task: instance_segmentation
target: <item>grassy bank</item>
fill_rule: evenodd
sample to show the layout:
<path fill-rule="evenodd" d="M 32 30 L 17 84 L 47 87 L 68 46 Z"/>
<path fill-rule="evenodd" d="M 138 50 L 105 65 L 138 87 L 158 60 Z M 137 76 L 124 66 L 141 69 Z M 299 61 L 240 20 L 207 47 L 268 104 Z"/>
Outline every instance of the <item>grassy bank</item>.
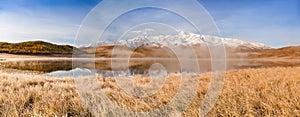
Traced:
<path fill-rule="evenodd" d="M 300 67 L 275 68 L 250 69 L 235 71 L 231 71 L 227 73 L 223 91 L 216 105 L 207 116 L 291 116 L 300 115 Z M 37 73 L 2 69 L 0 72 L 0 116 L 52 116 L 56 115 L 61 116 L 90 116 L 88 109 L 84 105 L 80 98 L 75 86 L 72 78 L 66 78 L 62 79 L 50 77 Z M 157 109 L 170 102 L 179 89 L 180 78 L 176 76 L 171 76 L 167 77 L 162 88 L 152 96 L 142 98 L 135 96 L 129 95 L 117 84 L 115 79 L 105 79 L 99 76 L 98 79 L 100 82 L 97 88 L 102 89 L 107 96 L 119 107 L 134 111 L 147 111 Z M 210 81 L 210 74 L 206 74 L 195 78 L 200 80 L 196 96 L 191 104 L 182 116 L 196 116 L 207 91 L 208 84 Z M 131 87 L 139 88 L 146 84 L 150 83 L 149 78 L 137 76 L 134 78 L 135 84 Z M 113 115 L 113 110 L 100 110 L 107 115 Z M 195 83 L 194 80 L 190 80 L 190 83 Z"/>

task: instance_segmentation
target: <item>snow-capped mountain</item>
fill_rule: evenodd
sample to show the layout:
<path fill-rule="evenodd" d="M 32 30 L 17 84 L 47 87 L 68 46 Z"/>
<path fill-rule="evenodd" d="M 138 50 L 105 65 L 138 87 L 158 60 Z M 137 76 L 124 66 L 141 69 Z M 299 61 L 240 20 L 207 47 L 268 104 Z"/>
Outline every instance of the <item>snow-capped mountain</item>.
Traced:
<path fill-rule="evenodd" d="M 224 44 L 224 46 L 234 48 L 240 47 L 252 49 L 269 49 L 270 47 L 261 43 L 253 42 L 242 41 L 242 40 L 230 38 L 225 38 L 213 36 L 201 35 L 192 33 L 188 33 L 181 31 L 178 34 L 174 35 L 167 35 L 147 36 L 138 36 L 131 39 L 125 40 L 120 40 L 116 42 L 110 42 L 100 41 L 96 44 L 94 44 L 98 46 L 109 45 L 122 45 L 130 47 L 138 47 L 143 45 L 160 46 L 167 46 L 171 45 L 184 46 L 196 45 L 197 44 L 203 45 L 205 44 L 218 46 L 219 45 Z"/>

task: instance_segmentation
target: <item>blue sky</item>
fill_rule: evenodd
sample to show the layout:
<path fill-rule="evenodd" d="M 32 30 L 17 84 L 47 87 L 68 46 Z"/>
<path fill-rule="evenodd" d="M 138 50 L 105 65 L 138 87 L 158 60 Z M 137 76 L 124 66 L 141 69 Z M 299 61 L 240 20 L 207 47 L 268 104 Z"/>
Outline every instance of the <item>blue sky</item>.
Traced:
<path fill-rule="evenodd" d="M 220 30 L 221 34 L 225 37 L 231 37 L 249 41 L 254 41 L 261 42 L 274 47 L 280 47 L 288 45 L 300 45 L 300 0 L 198 0 L 210 14 L 212 16 Z M 0 41 L 17 42 L 32 40 L 42 40 L 60 44 L 73 44 L 77 31 L 86 15 L 101 1 L 99 0 L 0 0 Z M 126 19 L 135 18 L 136 23 L 144 21 L 156 21 L 154 20 L 146 20 L 145 14 L 155 16 L 159 11 L 148 9 L 140 9 L 137 11 L 119 18 L 124 20 L 117 22 L 114 25 L 109 31 L 111 33 L 106 36 L 113 38 L 116 31 L 121 33 L 122 23 L 131 26 Z M 181 23 L 183 19 L 177 18 L 171 14 L 165 13 L 164 16 L 166 20 L 161 23 L 173 22 L 177 28 L 187 31 L 192 31 L 187 28 L 187 24 Z M 140 17 L 136 17 L 135 15 L 140 15 Z M 106 16 L 110 14 L 102 14 Z M 188 3 L 183 5 L 189 5 Z"/>

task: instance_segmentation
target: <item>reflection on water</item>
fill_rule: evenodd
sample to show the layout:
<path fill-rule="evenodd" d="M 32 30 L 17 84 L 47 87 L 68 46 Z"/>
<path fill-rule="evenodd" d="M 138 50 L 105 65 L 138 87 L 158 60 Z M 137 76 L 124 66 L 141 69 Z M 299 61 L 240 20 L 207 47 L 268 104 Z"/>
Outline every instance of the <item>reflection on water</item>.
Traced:
<path fill-rule="evenodd" d="M 113 76 L 121 74 L 123 75 L 144 74 L 148 74 L 149 68 L 154 64 L 159 64 L 163 66 L 165 70 L 169 73 L 180 72 L 193 72 L 202 73 L 211 71 L 211 60 L 207 59 L 195 60 L 181 60 L 181 61 L 174 59 L 157 59 L 153 60 L 149 59 L 141 60 L 130 60 L 130 61 L 123 59 L 119 59 L 115 60 L 97 60 L 93 62 L 89 61 L 76 61 L 72 62 L 71 60 L 67 61 L 68 60 L 62 61 L 20 61 L 8 62 L 2 63 L 2 66 L 6 68 L 10 68 L 22 70 L 28 70 L 39 71 L 47 73 L 54 76 L 61 77 L 73 76 L 73 73 L 77 73 L 76 76 L 87 75 L 94 75 L 95 72 L 104 76 Z M 258 60 L 240 59 L 235 60 L 227 60 L 226 69 L 228 70 L 250 68 L 268 67 L 281 66 L 300 66 L 300 60 Z M 200 69 L 194 69 L 198 67 Z"/>
<path fill-rule="evenodd" d="M 28 70 L 44 72 L 48 73 L 51 72 L 63 70 L 64 71 L 68 71 L 73 69 L 72 65 L 72 61 L 11 61 L 3 63 L 2 62 L 2 66 L 5 68 L 9 68 L 23 70 Z"/>
<path fill-rule="evenodd" d="M 49 73 L 49 75 L 57 77 L 67 77 L 78 76 L 76 77 L 85 76 L 91 76 L 95 75 L 91 70 L 87 69 L 76 68 L 68 71 L 54 71 Z"/>

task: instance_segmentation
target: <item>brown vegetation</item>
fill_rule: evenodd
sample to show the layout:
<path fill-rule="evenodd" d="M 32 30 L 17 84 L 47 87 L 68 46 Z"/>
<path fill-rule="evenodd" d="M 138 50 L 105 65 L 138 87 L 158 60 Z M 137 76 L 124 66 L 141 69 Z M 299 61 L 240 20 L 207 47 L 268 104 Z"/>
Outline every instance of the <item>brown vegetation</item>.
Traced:
<path fill-rule="evenodd" d="M 46 76 L 39 73 L 18 71 L 12 70 L 1 70 L 0 77 L 0 110 L 0 116 L 14 117 L 15 116 L 52 116 L 56 115 L 60 116 L 73 115 L 80 115 L 84 116 L 88 115 L 88 111 L 81 102 L 81 101 L 78 97 L 77 93 L 73 84 L 73 80 L 68 78 L 64 79 L 55 78 Z"/>
<path fill-rule="evenodd" d="M 84 49 L 87 53 L 91 54 L 95 54 L 95 56 L 99 57 L 112 58 L 110 57 L 117 58 L 122 58 L 131 57 L 135 58 L 152 57 L 159 57 L 168 58 L 175 55 L 167 48 L 165 47 L 157 47 L 145 46 L 141 46 L 137 48 L 131 48 L 124 46 L 99 46 L 101 47 L 93 48 L 88 48 Z"/>
<path fill-rule="evenodd" d="M 210 58 L 210 51 L 207 46 L 195 45 L 192 47 L 176 46 L 171 49 L 168 47 L 163 47 L 145 46 L 141 46 L 137 48 L 131 48 L 123 46 L 102 46 L 97 48 L 93 48 L 85 49 L 88 53 L 93 54 L 98 57 L 103 57 L 107 58 L 119 56 L 118 57 L 124 57 L 124 55 L 122 56 L 122 54 L 126 53 L 130 53 L 132 58 L 158 57 L 159 58 L 176 58 L 177 54 L 183 53 L 187 52 L 192 53 L 198 57 L 199 58 Z M 290 59 L 299 59 L 300 57 L 300 46 L 291 46 L 289 47 L 285 47 L 277 49 L 252 49 L 240 47 L 234 48 L 229 47 L 225 47 L 225 50 L 227 58 L 240 58 L 245 59 L 266 58 L 279 59 L 277 58 Z M 117 52 L 112 55 L 113 50 Z"/>
<path fill-rule="evenodd" d="M 210 51 L 208 47 L 199 45 L 196 45 L 192 47 L 179 46 L 167 47 L 141 46 L 137 48 L 131 48 L 124 46 L 101 46 L 97 48 L 87 48 L 83 49 L 88 53 L 93 54 L 98 57 L 106 57 L 104 58 L 117 57 L 121 58 L 124 57 L 128 57 L 128 54 L 132 56 L 129 57 L 136 58 L 156 57 L 159 58 L 176 58 L 178 55 L 175 54 L 189 53 L 193 53 L 193 55 L 195 55 L 199 58 L 210 58 Z M 225 50 L 227 58 L 247 58 L 245 59 L 252 58 L 250 59 L 257 58 L 278 58 L 299 59 L 300 57 L 300 46 L 290 46 L 292 47 L 287 47 L 276 49 L 253 49 L 237 47 L 238 48 L 225 47 Z M 183 56 L 185 57 L 189 57 L 190 56 Z"/>
<path fill-rule="evenodd" d="M 223 91 L 216 105 L 207 116 L 300 116 L 300 67 L 277 67 L 275 68 L 247 69 L 243 70 L 227 72 L 226 78 Z M 16 71 L 12 70 L 2 69 L 0 72 L 0 116 L 52 116 L 56 115 L 61 116 L 89 116 L 90 114 L 80 99 L 73 80 L 69 78 L 60 79 L 47 76 L 37 73 Z M 111 78 L 105 79 L 98 75 L 99 84 L 97 88 L 102 89 L 107 96 L 118 106 L 133 111 L 147 111 L 159 108 L 168 103 L 174 96 L 178 89 L 180 83 L 180 78 L 174 74 L 166 78 L 166 81 L 163 86 L 159 91 L 148 97 L 143 98 L 131 95 L 129 95 L 116 84 L 116 79 Z M 197 116 L 199 111 L 200 106 L 207 91 L 207 87 L 210 80 L 210 74 L 205 74 L 201 76 L 193 77 L 200 80 L 196 96 L 194 100 L 184 113 L 183 116 Z M 135 82 L 131 87 L 140 88 L 144 85 L 150 83 L 150 78 L 140 76 L 136 76 L 133 78 Z M 99 110 L 107 115 L 117 115 L 114 110 Z M 196 83 L 192 78 L 189 82 L 192 84 Z M 187 93 L 192 91 L 186 88 Z"/>
<path fill-rule="evenodd" d="M 250 58 L 277 58 L 294 59 L 300 59 L 300 46 L 289 46 L 291 47 L 286 47 L 277 49 L 273 49 L 261 50 L 256 52 L 249 55 Z"/>
<path fill-rule="evenodd" d="M 16 43 L 12 43 L 0 42 L 0 53 L 16 54 L 29 55 L 47 55 L 60 54 L 64 55 L 73 54 L 83 54 L 84 52 L 72 46 L 68 45 L 58 45 L 46 42 L 40 41 L 27 41 L 29 42 Z"/>
<path fill-rule="evenodd" d="M 205 46 L 195 45 L 191 47 L 185 46 L 172 46 L 168 47 L 164 46 L 165 47 L 147 46 L 141 46 L 136 48 L 132 48 L 124 46 L 102 46 L 95 48 L 87 48 L 83 49 L 88 53 L 93 54 L 97 57 L 112 58 L 110 57 L 117 58 L 124 58 L 128 57 L 135 58 L 176 58 L 180 57 L 193 58 L 199 57 L 197 58 L 210 58 L 210 53 L 209 48 Z M 231 58 L 240 58 L 245 56 L 246 55 L 238 54 L 237 55 L 235 49 L 230 48 L 226 48 L 227 56 Z M 189 55 L 184 55 L 187 54 Z"/>

